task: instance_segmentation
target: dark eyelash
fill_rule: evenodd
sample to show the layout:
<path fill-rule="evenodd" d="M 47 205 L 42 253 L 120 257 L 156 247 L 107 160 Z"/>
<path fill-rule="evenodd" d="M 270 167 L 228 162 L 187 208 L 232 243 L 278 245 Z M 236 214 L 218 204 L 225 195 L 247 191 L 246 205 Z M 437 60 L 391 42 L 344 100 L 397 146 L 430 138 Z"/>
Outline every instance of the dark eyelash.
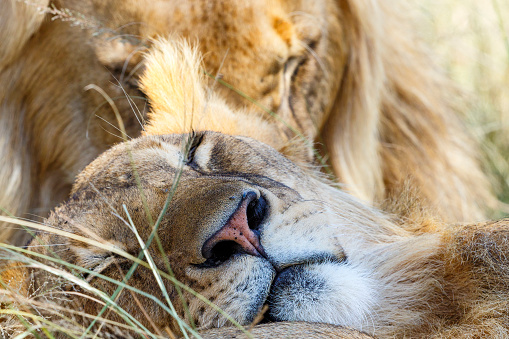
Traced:
<path fill-rule="evenodd" d="M 190 165 L 194 163 L 194 159 L 195 153 L 199 145 L 202 143 L 204 135 L 203 133 L 197 133 L 193 132 L 191 136 L 190 146 L 186 156 L 186 165 Z"/>

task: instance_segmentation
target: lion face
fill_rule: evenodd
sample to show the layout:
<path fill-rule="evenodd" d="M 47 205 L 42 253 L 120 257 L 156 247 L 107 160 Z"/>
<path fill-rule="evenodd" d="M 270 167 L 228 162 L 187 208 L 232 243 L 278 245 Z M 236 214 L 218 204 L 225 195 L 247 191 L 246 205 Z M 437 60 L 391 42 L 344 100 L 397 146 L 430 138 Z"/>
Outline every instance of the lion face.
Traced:
<path fill-rule="evenodd" d="M 69 309 L 89 316 L 69 325 L 87 326 L 105 306 L 91 291 L 98 290 L 109 298 L 119 286 L 111 281 L 121 281 L 133 273 L 114 302 L 143 326 L 178 331 L 179 327 L 168 306 L 172 304 L 180 318 L 203 329 L 225 326 L 229 322 L 219 308 L 244 325 L 250 325 L 267 305 L 268 310 L 264 315 L 267 321 L 305 321 L 345 326 L 381 337 L 418 336 L 433 333 L 449 333 L 448 329 L 463 325 L 467 334 L 473 329 L 470 314 L 490 309 L 473 322 L 497 319 L 505 308 L 493 308 L 507 292 L 505 271 L 496 266 L 507 245 L 506 221 L 500 222 L 500 229 L 485 225 L 460 228 L 444 234 L 439 231 L 416 232 L 394 223 L 382 214 L 359 203 L 348 195 L 309 175 L 268 146 L 249 138 L 210 132 L 194 134 L 147 136 L 116 146 L 91 163 L 79 176 L 70 199 L 52 213 L 46 224 L 69 233 L 48 232 L 32 242 L 28 249 L 50 257 L 55 255 L 75 266 L 45 267 L 30 261 L 28 265 L 15 264 L 3 270 L 1 278 L 13 290 L 34 301 L 33 306 L 44 315 L 51 306 L 41 309 L 39 301 L 54 302 L 59 313 Z M 136 258 L 150 238 L 157 218 L 157 236 L 144 253 L 153 266 L 166 274 L 160 282 L 145 264 L 131 272 L 133 261 L 118 250 Z M 114 323 L 108 323 L 101 330 L 128 336 Z M 77 266 L 90 270 L 80 275 L 91 285 L 76 283 Z M 116 312 L 103 314 L 109 321 L 124 322 Z M 55 272 L 67 278 L 57 286 L 53 285 Z M 182 283 L 178 290 L 171 277 Z M 494 331 L 500 330 L 499 323 L 495 322 Z M 83 241 L 79 236 L 99 242 Z M 490 286 L 488 293 L 481 289 Z"/>
<path fill-rule="evenodd" d="M 119 78 L 126 78 L 118 72 L 129 73 L 139 60 L 140 52 L 151 45 L 150 39 L 158 37 L 182 37 L 191 42 L 196 42 L 203 57 L 204 67 L 209 74 L 217 76 L 264 107 L 250 106 L 247 99 L 225 86 L 217 86 L 216 91 L 235 109 L 249 106 L 271 118 L 265 110 L 273 111 L 280 117 L 273 122 L 280 127 L 280 138 L 286 141 L 295 137 L 295 130 L 314 140 L 326 119 L 339 87 L 339 81 L 346 58 L 339 21 L 339 10 L 332 0 L 312 1 L 232 1 L 212 2 L 204 0 L 173 1 L 139 1 L 120 6 L 113 1 L 91 1 L 90 6 L 77 5 L 71 1 L 64 2 L 62 7 L 82 12 L 106 26 L 99 30 L 99 38 L 91 38 L 98 60 Z M 117 38 L 108 31 L 118 27 L 124 27 Z"/>
<path fill-rule="evenodd" d="M 325 121 L 339 87 L 338 77 L 342 72 L 346 57 L 342 42 L 343 37 L 339 25 L 339 10 L 334 2 L 326 0 L 318 1 L 227 1 L 211 3 L 203 0 L 193 1 L 170 1 L 166 5 L 168 9 L 157 13 L 193 13 L 189 15 L 173 15 L 170 31 L 175 32 L 191 41 L 199 41 L 199 47 L 207 70 L 213 75 L 220 74 L 224 80 L 279 116 L 284 123 L 276 120 L 281 130 L 281 137 L 285 139 L 294 138 L 295 129 L 313 141 Z M 243 97 L 224 86 L 216 86 L 217 92 L 235 108 L 245 107 L 247 102 Z M 257 107 L 253 106 L 258 111 L 264 112 Z"/>
<path fill-rule="evenodd" d="M 98 79 L 113 80 L 111 74 L 125 87 L 130 95 L 136 97 L 140 94 L 130 91 L 137 83 L 137 71 L 143 68 L 141 54 L 151 48 L 152 40 L 158 37 L 180 37 L 197 44 L 202 55 L 205 71 L 213 76 L 217 76 L 261 105 L 264 109 L 252 105 L 242 96 L 225 86 L 217 86 L 216 91 L 235 109 L 248 106 L 271 118 L 265 111 L 270 110 L 280 117 L 273 122 L 280 127 L 280 138 L 286 141 L 295 137 L 295 130 L 314 140 L 326 119 L 339 87 L 339 82 L 346 57 L 338 20 L 339 10 L 332 0 L 310 1 L 233 1 L 211 2 L 204 0 L 178 1 L 135 1 L 120 4 L 116 1 L 90 1 L 85 4 L 68 0 L 62 2 L 61 6 L 85 17 L 89 22 L 81 38 L 88 40 L 96 56 L 97 74 L 87 80 L 92 83 Z"/>
<path fill-rule="evenodd" d="M 84 170 L 75 184 L 71 198 L 54 212 L 48 222 L 70 232 L 94 239 L 102 239 L 135 256 L 140 252 L 140 243 L 127 220 L 132 220 L 141 239 L 148 239 L 152 230 L 147 214 L 156 219 L 174 185 L 178 182 L 158 231 L 160 243 L 176 278 L 208 299 L 242 324 L 250 324 L 265 304 L 269 305 L 267 319 L 317 321 L 363 328 L 376 303 L 378 287 L 369 268 L 362 264 L 363 249 L 372 250 L 384 242 L 382 234 L 391 234 L 381 218 L 379 226 L 373 221 L 381 217 L 343 193 L 309 176 L 270 147 L 248 138 L 227 136 L 219 133 L 205 132 L 195 136 L 188 151 L 184 150 L 190 135 L 175 135 L 142 137 L 106 152 Z M 54 235 L 45 240 L 51 243 L 69 243 L 68 249 L 59 253 L 64 259 L 120 280 L 130 267 L 129 261 L 93 246 Z M 219 327 L 228 321 L 215 310 L 187 292 L 183 295 L 195 324 L 202 328 Z M 140 266 L 130 281 L 131 285 L 164 300 L 151 271 Z M 142 298 L 143 304 L 155 323 L 163 328 L 173 321 L 153 300 Z M 143 322 L 143 316 L 136 309 L 132 296 L 125 292 L 117 299 L 120 306 L 131 310 Z M 166 281 L 166 287 L 179 314 L 185 318 L 184 309 L 173 285 Z M 164 257 L 154 243 L 149 250 L 159 270 L 167 270 Z M 116 289 L 97 277 L 90 281 L 111 294 Z M 103 306 L 83 299 L 83 307 L 93 315 Z M 147 200 L 148 210 L 144 210 L 143 199 Z"/>

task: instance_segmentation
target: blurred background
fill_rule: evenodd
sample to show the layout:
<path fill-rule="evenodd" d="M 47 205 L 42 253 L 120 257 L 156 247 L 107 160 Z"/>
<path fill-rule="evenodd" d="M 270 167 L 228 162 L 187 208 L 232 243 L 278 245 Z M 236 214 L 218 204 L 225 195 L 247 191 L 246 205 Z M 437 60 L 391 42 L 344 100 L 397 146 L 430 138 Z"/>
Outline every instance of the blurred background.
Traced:
<path fill-rule="evenodd" d="M 503 0 L 409 0 L 418 11 L 419 20 L 418 25 L 421 35 L 430 45 L 439 59 L 437 63 L 441 64 L 466 94 L 466 98 L 472 108 L 465 118 L 475 135 L 480 139 L 487 171 L 493 173 L 493 183 L 499 197 L 504 203 L 509 203 L 509 1 Z M 499 217 L 507 213 L 500 212 Z"/>

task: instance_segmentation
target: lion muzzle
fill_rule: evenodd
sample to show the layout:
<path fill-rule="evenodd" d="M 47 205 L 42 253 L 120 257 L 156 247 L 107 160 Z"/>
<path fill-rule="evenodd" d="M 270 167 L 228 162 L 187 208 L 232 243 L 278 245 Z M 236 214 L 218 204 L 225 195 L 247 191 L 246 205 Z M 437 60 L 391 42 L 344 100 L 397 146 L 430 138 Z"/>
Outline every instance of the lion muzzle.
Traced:
<path fill-rule="evenodd" d="M 252 191 L 244 193 L 237 209 L 231 216 L 223 227 L 208 239 L 204 244 L 202 248 L 202 254 L 204 258 L 209 259 L 214 258 L 222 261 L 237 253 L 244 253 L 255 256 L 267 258 L 267 256 L 260 242 L 258 228 L 266 213 L 267 204 L 264 198 Z"/>

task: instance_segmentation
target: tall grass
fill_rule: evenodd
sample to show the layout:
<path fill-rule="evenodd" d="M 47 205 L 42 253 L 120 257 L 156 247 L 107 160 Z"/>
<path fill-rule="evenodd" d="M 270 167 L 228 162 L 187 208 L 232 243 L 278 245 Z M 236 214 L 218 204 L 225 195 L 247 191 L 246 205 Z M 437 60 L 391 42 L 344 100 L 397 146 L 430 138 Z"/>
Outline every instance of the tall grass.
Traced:
<path fill-rule="evenodd" d="M 122 338 L 133 337 L 162 338 L 165 331 L 172 339 L 177 336 L 167 328 L 160 329 L 153 325 L 153 330 L 145 326 L 137 319 L 117 304 L 117 299 L 124 290 L 129 291 L 143 312 L 143 306 L 139 301 L 140 296 L 151 300 L 175 319 L 180 333 L 186 338 L 192 337 L 201 338 L 192 321 L 179 316 L 174 307 L 173 302 L 183 302 L 183 308 L 188 311 L 182 296 L 183 291 L 199 299 L 224 317 L 232 324 L 242 329 L 250 339 L 251 335 L 235 320 L 206 298 L 180 282 L 174 277 L 169 261 L 157 234 L 158 229 L 179 183 L 182 167 L 178 167 L 165 204 L 155 221 L 147 211 L 147 222 L 153 228 L 147 240 L 141 238 L 127 208 L 123 205 L 127 221 L 123 220 L 139 241 L 139 253 L 137 257 L 127 253 L 105 240 L 90 238 L 67 232 L 51 225 L 41 224 L 9 217 L 0 216 L 0 221 L 6 222 L 46 233 L 53 233 L 94 247 L 101 248 L 131 261 L 131 268 L 126 272 L 122 281 L 117 281 L 96 271 L 72 264 L 59 257 L 58 244 L 45 244 L 43 239 L 37 238 L 38 243 L 28 249 L 21 248 L 5 244 L 0 244 L 0 264 L 10 260 L 32 269 L 29 274 L 42 274 L 44 283 L 25 294 L 20 282 L 4 281 L 0 278 L 0 337 L 4 338 L 32 336 L 36 338 L 54 338 L 56 332 L 71 338 L 91 338 L 102 337 L 105 329 L 117 331 Z M 164 296 L 163 300 L 131 286 L 129 282 L 138 265 L 152 270 L 156 283 L 155 288 L 159 288 Z M 94 300 L 103 307 L 97 315 L 84 313 L 78 309 L 73 309 L 73 295 Z M 165 264 L 165 270 L 158 269 L 148 249 L 152 240 L 156 243 Z M 101 284 L 90 284 L 91 278 L 111 283 L 118 287 L 111 296 L 98 288 Z M 171 300 L 164 281 L 169 281 L 175 288 L 181 298 L 176 300 Z M 187 154 L 194 136 L 190 134 L 183 146 L 183 154 Z M 48 246 L 48 254 L 43 254 L 33 250 L 39 246 Z M 114 322 L 107 316 L 111 313 L 116 314 L 123 322 Z M 129 150 L 133 172 L 137 173 L 135 162 Z M 110 205 L 111 212 L 119 218 L 121 214 Z M 64 289 L 65 285 L 72 286 L 74 292 Z M 7 268 L 0 265 L 0 274 Z M 138 182 L 138 189 L 143 192 L 141 185 Z M 181 161 L 182 166 L 186 160 L 184 157 Z M 150 319 L 150 315 L 144 312 Z"/>
<path fill-rule="evenodd" d="M 106 241 L 91 239 L 62 230 L 50 225 L 41 224 L 14 218 L 0 216 L 1 221 L 42 232 L 57 234 L 76 241 L 107 250 L 131 261 L 132 265 L 120 282 L 92 270 L 69 263 L 54 250 L 59 245 L 47 244 L 41 239 L 36 237 L 37 245 L 26 249 L 0 243 L 0 337 L 21 339 L 28 336 L 38 338 L 55 338 L 55 333 L 71 338 L 91 338 L 102 337 L 105 329 L 115 332 L 123 338 L 140 337 L 157 339 L 167 337 L 176 338 L 176 334 L 168 328 L 163 329 L 157 328 L 139 301 L 140 296 L 151 299 L 165 312 L 174 317 L 178 332 L 186 338 L 192 337 L 200 338 L 183 296 L 183 291 L 202 301 L 244 332 L 248 338 L 252 338 L 251 334 L 234 319 L 207 299 L 175 278 L 166 253 L 158 235 L 158 230 L 175 193 L 195 135 L 191 132 L 182 145 L 182 154 L 187 155 L 181 159 L 163 207 L 155 219 L 151 212 L 139 178 L 144 174 L 138 171 L 131 149 L 126 147 L 131 166 L 144 208 L 147 223 L 152 229 L 148 239 L 141 238 L 126 206 L 122 206 L 128 221 L 120 217 L 120 213 L 108 202 L 111 212 L 125 223 L 135 235 L 140 245 L 138 257 L 129 254 Z M 44 282 L 27 296 L 21 282 L 3 281 L 1 275 L 8 266 L 2 266 L 7 262 L 16 262 L 31 269 L 30 274 L 43 273 Z M 138 266 L 149 268 L 153 273 L 157 287 L 161 290 L 164 300 L 158 300 L 155 296 L 130 286 L 129 282 Z M 118 297 L 125 290 L 129 291 L 152 326 L 153 330 L 145 326 L 137 319 L 117 304 Z M 73 294 L 80 297 L 92 299 L 103 307 L 97 315 L 83 313 L 81 310 L 63 306 L 62 301 L 71 303 Z M 128 136 L 115 103 L 102 89 L 94 85 L 89 85 L 84 89 L 98 91 L 115 112 L 123 141 L 127 142 Z M 111 283 L 118 286 L 111 296 L 90 283 L 89 277 Z M 156 244 L 165 265 L 164 271 L 157 267 L 148 249 L 152 241 Z M 166 288 L 165 281 L 169 281 L 174 287 L 181 299 L 172 301 Z M 187 317 L 181 317 L 176 311 L 173 302 L 182 302 Z M 38 246 L 47 246 L 50 255 L 42 254 L 32 249 Z M 68 285 L 79 288 L 74 293 L 70 293 L 61 287 Z M 111 313 L 116 314 L 123 322 L 113 321 L 107 316 Z"/>

